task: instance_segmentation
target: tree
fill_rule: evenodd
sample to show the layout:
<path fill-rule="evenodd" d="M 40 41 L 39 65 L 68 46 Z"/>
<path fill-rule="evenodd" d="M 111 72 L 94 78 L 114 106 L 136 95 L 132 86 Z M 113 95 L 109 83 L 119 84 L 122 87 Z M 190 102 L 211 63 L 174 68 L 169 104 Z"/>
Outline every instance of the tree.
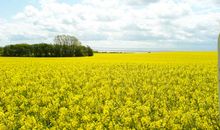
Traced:
<path fill-rule="evenodd" d="M 55 55 L 54 52 L 54 46 L 51 44 L 43 43 L 39 43 L 41 44 L 35 44 L 31 45 L 32 47 L 31 46 L 32 50 L 31 48 L 32 56 L 37 57 L 53 57 Z"/>
<path fill-rule="evenodd" d="M 87 47 L 88 56 L 93 56 L 94 54 L 92 49 L 88 46 Z"/>
<path fill-rule="evenodd" d="M 25 57 L 26 56 L 30 56 L 31 54 L 31 46 L 27 44 L 15 44 L 17 45 L 13 45 L 13 47 L 15 51 L 14 50 L 15 56 Z"/>
<path fill-rule="evenodd" d="M 3 55 L 3 47 L 0 47 L 0 56 Z"/>
<path fill-rule="evenodd" d="M 21 56 L 19 57 L 26 56 L 30 56 L 31 54 L 31 46 L 27 44 L 17 44 L 13 45 L 9 45 L 4 47 L 3 50 L 3 56 Z"/>
<path fill-rule="evenodd" d="M 90 48 L 83 46 L 82 46 L 81 42 L 75 37 L 74 36 L 64 35 L 59 35 L 54 38 L 55 54 L 57 56 L 78 56 L 76 57 L 83 56 L 92 56 L 93 54 L 93 52 L 91 48 L 89 47 Z"/>
<path fill-rule="evenodd" d="M 81 43 L 76 37 L 68 35 L 57 35 L 54 39 L 54 44 L 59 45 L 63 46 L 61 45 L 73 46 L 71 45 L 80 46 L 81 44 Z"/>
<path fill-rule="evenodd" d="M 54 40 L 55 47 L 56 49 L 55 48 L 56 52 L 56 56 L 61 56 L 59 57 L 66 56 L 74 56 L 75 51 L 74 50 L 77 46 L 81 46 L 81 43 L 76 37 L 67 35 L 59 35 L 55 37 Z"/>

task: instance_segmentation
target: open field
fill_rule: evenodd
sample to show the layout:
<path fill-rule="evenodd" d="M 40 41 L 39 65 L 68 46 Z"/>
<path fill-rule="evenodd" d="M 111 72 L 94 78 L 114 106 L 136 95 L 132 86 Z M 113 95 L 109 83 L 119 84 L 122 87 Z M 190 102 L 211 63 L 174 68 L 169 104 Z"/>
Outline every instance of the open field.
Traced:
<path fill-rule="evenodd" d="M 220 129 L 218 107 L 217 67 L 217 53 L 213 52 L 172 52 L 164 53 L 154 53 L 114 54 L 96 54 L 92 57 L 76 58 L 18 58 L 0 57 L 0 129 L 29 129 L 33 128 L 40 129 L 75 129 L 79 128 L 86 129 L 148 129 L 156 128 L 179 129 Z"/>

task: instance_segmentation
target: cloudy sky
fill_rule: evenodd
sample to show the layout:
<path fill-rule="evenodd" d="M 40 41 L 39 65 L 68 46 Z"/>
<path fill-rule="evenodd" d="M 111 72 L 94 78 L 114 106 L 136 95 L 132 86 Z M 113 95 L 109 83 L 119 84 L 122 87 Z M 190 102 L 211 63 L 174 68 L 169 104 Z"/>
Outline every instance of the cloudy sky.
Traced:
<path fill-rule="evenodd" d="M 129 49 L 133 48 L 137 49 L 156 50 L 216 50 L 217 46 L 217 37 L 220 30 L 220 0 L 0 0 L 0 46 L 2 46 L 13 43 L 29 43 L 48 42 L 52 43 L 54 36 L 61 34 L 73 35 L 82 41 L 84 45 L 88 45 L 95 49 L 112 48 L 116 48 Z"/>

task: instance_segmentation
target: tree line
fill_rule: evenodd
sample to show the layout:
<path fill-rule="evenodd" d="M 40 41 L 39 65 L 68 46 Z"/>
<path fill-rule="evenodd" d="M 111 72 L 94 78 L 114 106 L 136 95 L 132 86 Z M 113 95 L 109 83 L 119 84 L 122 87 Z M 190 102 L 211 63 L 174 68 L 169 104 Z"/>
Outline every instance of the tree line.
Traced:
<path fill-rule="evenodd" d="M 6 45 L 6 46 L 2 48 L 2 56 L 24 57 L 72 57 L 89 56 L 93 56 L 93 50 L 88 46 L 83 46 L 79 40 L 73 36 L 65 35 L 57 35 L 54 40 L 54 44 L 43 43 L 35 44 L 24 44 Z M 1 48 L 0 50 L 1 52 Z"/>

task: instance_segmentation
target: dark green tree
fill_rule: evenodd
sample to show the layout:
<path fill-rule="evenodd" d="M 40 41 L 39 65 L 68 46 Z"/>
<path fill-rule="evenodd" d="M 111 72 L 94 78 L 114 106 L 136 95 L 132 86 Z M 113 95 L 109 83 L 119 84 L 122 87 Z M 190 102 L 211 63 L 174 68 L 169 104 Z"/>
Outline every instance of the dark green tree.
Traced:
<path fill-rule="evenodd" d="M 93 56 L 94 54 L 92 49 L 88 46 L 87 45 L 87 50 L 88 56 Z"/>
<path fill-rule="evenodd" d="M 3 47 L 0 47 L 0 56 L 4 55 L 3 54 Z"/>

